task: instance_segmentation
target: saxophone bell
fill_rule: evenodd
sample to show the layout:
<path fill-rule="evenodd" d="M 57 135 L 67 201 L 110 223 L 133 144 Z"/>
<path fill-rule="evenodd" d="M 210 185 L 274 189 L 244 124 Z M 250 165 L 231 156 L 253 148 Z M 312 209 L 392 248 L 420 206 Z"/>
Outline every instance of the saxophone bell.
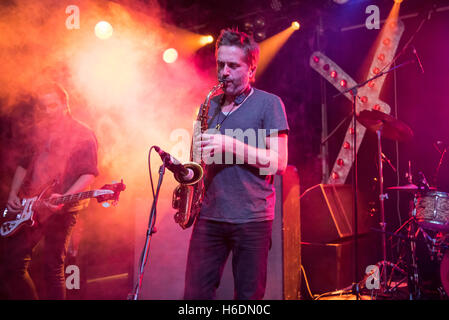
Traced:
<path fill-rule="evenodd" d="M 174 174 L 174 178 L 180 183 L 186 185 L 191 185 L 195 184 L 203 178 L 204 172 L 204 171 L 201 165 L 197 163 L 193 162 L 187 162 L 182 165 L 187 169 L 191 169 L 193 173 L 193 177 L 188 177 L 184 176 L 180 173 L 179 172 Z"/>

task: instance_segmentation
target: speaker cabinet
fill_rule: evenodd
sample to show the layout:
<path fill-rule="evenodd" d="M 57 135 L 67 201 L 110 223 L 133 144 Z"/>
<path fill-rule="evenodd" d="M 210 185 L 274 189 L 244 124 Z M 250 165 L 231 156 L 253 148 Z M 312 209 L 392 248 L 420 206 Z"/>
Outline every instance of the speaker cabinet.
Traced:
<path fill-rule="evenodd" d="M 376 218 L 371 216 L 368 204 L 369 196 L 359 191 L 357 195 L 357 218 L 358 223 L 357 238 L 357 265 L 355 265 L 355 243 L 353 190 L 351 185 L 329 185 L 319 184 L 305 191 L 301 198 L 302 263 L 306 273 L 312 294 L 318 294 L 348 287 L 355 281 L 361 281 L 363 278 L 355 279 L 355 267 L 359 276 L 363 276 L 367 265 L 376 264 L 379 260 L 380 236 L 370 229 L 376 225 Z M 305 295 L 305 287 L 301 290 Z"/>
<path fill-rule="evenodd" d="M 330 185 L 318 184 L 304 192 L 301 198 L 301 223 L 302 241 L 314 243 L 327 243 L 354 235 L 354 224 L 353 195 L 352 186 L 348 185 Z M 362 192 L 357 192 L 358 204 L 358 234 L 363 234 L 369 232 L 371 227 L 373 227 L 375 222 L 373 217 L 369 214 L 368 201 L 367 197 Z"/>
<path fill-rule="evenodd" d="M 302 262 L 312 294 L 320 294 L 349 287 L 355 280 L 355 271 L 354 267 L 355 263 L 355 242 L 353 238 L 345 238 L 347 239 L 337 242 L 323 244 L 319 243 L 302 243 L 302 251 L 303 255 Z M 380 259 L 379 249 L 380 239 L 378 235 L 373 233 L 369 233 L 358 237 L 357 244 L 358 251 L 357 264 L 358 277 L 357 281 L 361 281 L 367 266 L 376 264 Z M 302 291 L 304 297 L 306 288 L 303 286 Z"/>
<path fill-rule="evenodd" d="M 276 199 L 275 214 L 275 218 L 273 222 L 272 239 L 272 246 L 269 253 L 267 271 L 267 284 L 264 299 L 273 300 L 295 300 L 300 298 L 301 276 L 300 277 L 301 255 L 300 204 L 299 199 L 300 192 L 299 177 L 296 167 L 292 166 L 288 166 L 284 175 L 275 177 Z M 233 299 L 234 291 L 232 268 L 232 259 L 231 255 L 226 264 L 217 294 L 217 299 Z"/>

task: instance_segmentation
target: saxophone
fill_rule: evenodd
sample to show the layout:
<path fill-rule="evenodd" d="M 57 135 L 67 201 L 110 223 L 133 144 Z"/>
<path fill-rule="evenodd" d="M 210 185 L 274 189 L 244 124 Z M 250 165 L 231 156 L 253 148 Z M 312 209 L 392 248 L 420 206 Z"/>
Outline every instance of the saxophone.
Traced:
<path fill-rule="evenodd" d="M 193 137 L 190 152 L 190 161 L 183 164 L 185 168 L 192 169 L 194 174 L 192 179 L 188 181 L 183 181 L 182 177 L 175 175 L 175 179 L 180 183 L 175 189 L 173 193 L 172 206 L 174 209 L 178 210 L 174 216 L 174 220 L 184 229 L 189 228 L 194 222 L 200 211 L 204 195 L 204 177 L 206 165 L 200 154 L 199 161 L 200 163 L 195 162 L 194 154 Z M 194 137 L 199 134 L 204 133 L 208 128 L 208 115 L 210 104 L 210 99 L 214 93 L 223 87 L 223 81 L 220 81 L 208 94 L 199 111 L 194 129 Z"/>

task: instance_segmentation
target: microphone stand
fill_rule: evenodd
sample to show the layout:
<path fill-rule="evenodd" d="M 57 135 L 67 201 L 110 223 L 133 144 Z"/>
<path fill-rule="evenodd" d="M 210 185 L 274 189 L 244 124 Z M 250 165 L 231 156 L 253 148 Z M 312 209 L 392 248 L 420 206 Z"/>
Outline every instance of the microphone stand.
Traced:
<path fill-rule="evenodd" d="M 367 80 L 333 96 L 334 98 L 351 91 L 352 98 L 352 117 L 354 133 L 353 138 L 353 157 L 354 161 L 353 176 L 353 207 L 354 217 L 353 221 L 354 239 L 354 277 L 353 292 L 355 292 L 356 300 L 359 300 L 360 290 L 358 281 L 359 277 L 358 270 L 358 218 L 357 195 L 357 152 L 356 144 L 357 142 L 357 118 L 356 105 L 358 88 L 361 88 L 369 82 L 382 76 L 396 69 L 415 62 L 415 60 L 408 60 L 408 61 L 384 71 L 378 73 L 378 74 Z M 384 216 L 384 207 L 383 203 L 385 195 L 380 193 L 381 209 L 381 218 L 382 220 L 381 225 L 383 233 L 382 248 L 383 246 L 383 262 L 386 262 L 386 247 L 385 232 L 386 226 Z M 381 175 L 379 180 L 381 193 L 383 193 L 383 176 L 381 172 L 382 166 L 380 162 L 379 171 Z M 377 131 L 378 141 L 378 145 L 380 146 L 380 130 Z M 379 151 L 379 157 L 381 157 L 381 148 Z M 384 278 L 386 281 L 386 274 L 384 270 Z"/>
<path fill-rule="evenodd" d="M 163 163 L 159 169 L 159 178 L 158 183 L 151 210 L 149 220 L 144 247 L 141 254 L 140 261 L 139 274 L 134 288 L 134 292 L 128 295 L 128 300 L 138 300 L 138 298 L 142 284 L 143 277 L 144 273 L 144 268 L 147 262 L 149 254 L 149 250 L 152 234 L 156 232 L 156 230 L 154 227 L 156 220 L 156 210 L 159 193 L 165 171 L 165 164 Z"/>

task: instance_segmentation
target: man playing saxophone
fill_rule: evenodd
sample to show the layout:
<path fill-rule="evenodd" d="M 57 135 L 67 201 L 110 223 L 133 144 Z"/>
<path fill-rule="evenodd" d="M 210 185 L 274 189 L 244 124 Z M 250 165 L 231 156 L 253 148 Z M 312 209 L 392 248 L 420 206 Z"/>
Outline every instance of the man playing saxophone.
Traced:
<path fill-rule="evenodd" d="M 228 29 L 222 31 L 216 43 L 217 78 L 223 83 L 223 94 L 213 97 L 210 104 L 208 130 L 204 133 L 195 136 L 193 146 L 196 154 L 200 154 L 207 165 L 204 180 L 205 191 L 200 213 L 194 224 L 189 247 L 186 273 L 184 299 L 213 299 L 219 284 L 225 264 L 230 252 L 232 252 L 232 266 L 234 278 L 234 298 L 239 300 L 248 299 L 262 299 L 265 293 L 268 252 L 271 246 L 271 233 L 275 204 L 274 175 L 283 173 L 287 165 L 287 145 L 289 128 L 283 103 L 279 97 L 250 86 L 254 81 L 259 55 L 259 47 L 250 36 L 238 31 Z"/>

